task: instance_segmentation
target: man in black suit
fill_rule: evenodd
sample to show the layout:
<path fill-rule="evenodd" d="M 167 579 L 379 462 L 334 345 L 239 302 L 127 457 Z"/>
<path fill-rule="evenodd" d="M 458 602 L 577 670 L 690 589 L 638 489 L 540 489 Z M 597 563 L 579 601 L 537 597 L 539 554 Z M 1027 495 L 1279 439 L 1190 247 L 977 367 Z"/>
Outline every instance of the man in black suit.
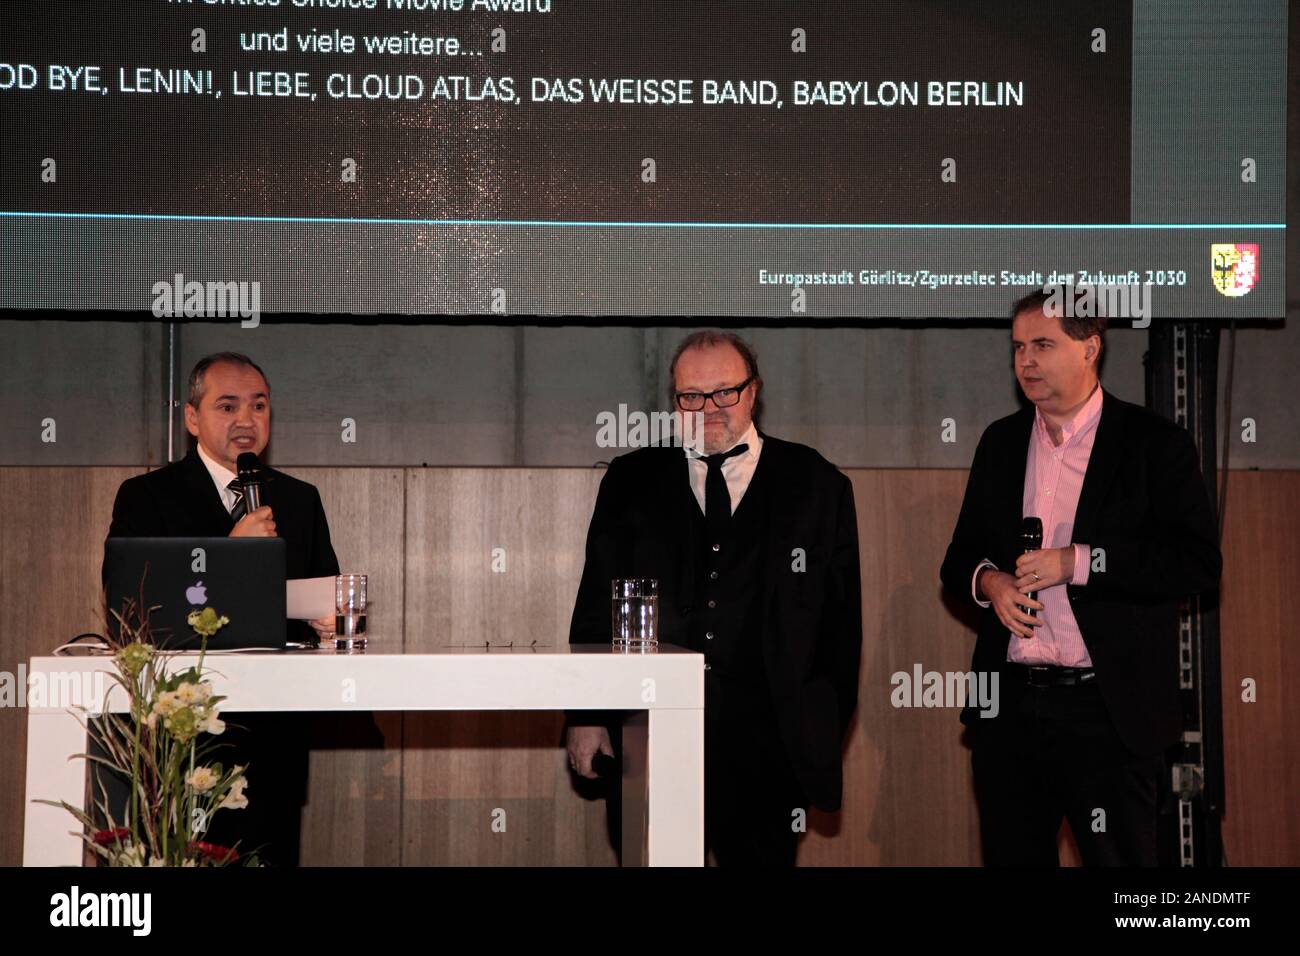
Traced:
<path fill-rule="evenodd" d="M 841 748 L 856 704 L 861 637 L 859 559 L 853 494 L 850 482 L 814 450 L 760 433 L 753 422 L 762 384 L 753 352 L 743 340 L 730 333 L 698 332 L 681 342 L 671 365 L 673 407 L 686 415 L 699 412 L 703 420 L 702 451 L 676 447 L 648 447 L 613 459 L 602 481 L 588 534 L 586 560 L 571 624 L 570 643 L 609 643 L 611 580 L 619 578 L 656 578 L 659 583 L 659 638 L 705 655 L 705 837 L 720 865 L 793 865 L 808 804 L 834 812 L 841 803 Z M 570 713 L 566 745 L 574 772 L 588 778 L 596 751 L 614 755 L 609 727 L 595 725 L 592 714 Z"/>
<path fill-rule="evenodd" d="M 129 479 L 120 485 L 108 537 L 205 537 L 278 536 L 286 540 L 286 576 L 290 579 L 336 575 L 339 569 L 319 495 L 314 486 L 264 466 L 267 503 L 248 513 L 237 478 L 237 455 L 248 451 L 261 456 L 270 438 L 271 414 L 270 388 L 261 369 L 246 355 L 226 351 L 199 360 L 189 378 L 189 398 L 184 410 L 187 430 L 197 440 L 184 458 L 157 470 Z M 296 714 L 229 714 L 223 740 L 223 762 L 248 764 L 248 809 L 217 813 L 209 839 L 227 846 L 239 839 L 246 850 L 262 846 L 262 861 L 295 866 L 298 860 L 300 815 L 305 791 L 308 750 L 306 719 Z M 290 622 L 289 640 L 308 642 L 333 635 L 334 618 L 329 615 L 311 623 Z"/>
<path fill-rule="evenodd" d="M 206 357 L 198 362 L 190 375 L 188 403 L 183 407 L 188 432 L 197 440 L 182 460 L 123 482 L 116 497 L 109 537 L 278 536 L 286 540 L 286 577 L 291 579 L 336 575 L 339 569 L 317 488 L 264 465 L 267 504 L 249 513 L 242 502 L 242 489 L 237 481 L 237 456 L 248 451 L 261 456 L 270 439 L 271 408 L 269 387 L 260 369 L 247 356 L 228 352 Z M 328 616 L 312 623 L 317 635 L 333 634 L 334 617 Z M 290 639 L 315 640 L 311 629 L 301 628 Z"/>
<path fill-rule="evenodd" d="M 1180 599 L 1216 589 L 1221 567 L 1215 520 L 1192 440 L 1183 428 L 1101 390 L 1098 373 L 1107 320 L 1064 314 L 1060 295 L 1040 291 L 1015 303 L 1012 330 L 1015 374 L 1031 407 L 991 424 L 980 440 L 941 577 L 948 591 L 983 608 L 973 660 L 973 672 L 997 675 L 1001 701 L 991 719 L 968 704 L 961 717 L 973 732 L 973 769 L 986 865 L 1056 866 L 1056 833 L 1066 817 L 1086 865 L 1155 865 L 1157 861 L 1157 801 L 1165 780 L 1164 751 L 1179 738 L 1182 726 L 1177 679 L 1177 618 Z M 1024 516 L 1042 518 L 1042 547 L 1024 554 L 1019 535 Z"/>

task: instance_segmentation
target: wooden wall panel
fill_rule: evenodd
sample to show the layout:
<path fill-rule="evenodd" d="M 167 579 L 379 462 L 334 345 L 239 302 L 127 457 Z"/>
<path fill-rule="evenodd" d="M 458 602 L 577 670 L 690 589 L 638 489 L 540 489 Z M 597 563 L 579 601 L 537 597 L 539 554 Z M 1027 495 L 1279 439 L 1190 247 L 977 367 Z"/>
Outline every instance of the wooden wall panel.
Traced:
<path fill-rule="evenodd" d="M 414 652 L 440 646 L 527 645 L 550 646 L 567 641 L 573 599 L 581 572 L 585 537 L 602 470 L 465 468 L 411 470 L 407 472 L 407 651 Z"/>
<path fill-rule="evenodd" d="M 315 717 L 306 805 L 304 809 L 301 859 L 304 865 L 399 865 L 401 857 L 402 774 L 401 713 L 366 715 L 321 713 Z M 331 529 L 331 540 L 343 572 L 367 574 L 367 632 L 377 651 L 399 652 L 402 647 L 405 603 L 402 542 L 405 531 L 404 473 L 399 469 L 310 468 L 286 470 L 318 487 Z"/>
<path fill-rule="evenodd" d="M 45 654 L 82 632 L 104 633 L 100 579 L 103 549 L 118 485 L 141 468 L 0 468 L 0 670 L 17 677 L 18 665 L 33 656 Z M 21 864 L 27 723 L 25 707 L 0 707 L 0 867 Z"/>
<path fill-rule="evenodd" d="M 1225 811 L 1223 831 L 1226 857 L 1230 865 L 1300 866 L 1300 721 L 1292 694 L 1300 685 L 1300 628 L 1296 600 L 1300 590 L 1300 472 L 1242 472 L 1230 472 L 1224 545 L 1225 570 L 1221 595 L 1221 653 L 1225 772 Z M 1252 704 L 1242 700 L 1244 679 L 1255 681 L 1256 699 Z"/>
<path fill-rule="evenodd" d="M 890 676 L 901 670 L 965 670 L 974 638 L 959 609 L 942 600 L 937 574 L 965 483 L 964 471 L 853 470 L 862 558 L 864 642 L 859 710 L 845 752 L 846 800 L 840 815 L 813 815 L 799 855 L 801 865 L 975 864 L 979 854 L 967 750 L 953 709 L 894 709 Z M 504 644 L 525 639 L 546 647 L 564 641 L 590 512 L 602 471 L 569 469 L 302 469 L 294 472 L 320 487 L 342 564 L 371 574 L 374 639 L 413 651 L 453 644 Z M 329 717 L 333 745 L 314 748 L 303 861 L 310 864 L 612 864 L 603 803 L 576 789 L 562 757 L 559 715 L 536 713 L 432 714 L 381 716 L 381 741 L 358 739 L 358 726 Z M 1300 677 L 1300 659 L 1288 652 L 1299 633 L 1286 602 L 1300 577 L 1300 472 L 1237 472 L 1231 478 L 1223 603 L 1224 716 L 1228 797 L 1224 834 L 1230 863 L 1300 864 L 1300 823 L 1294 808 L 1300 765 L 1285 693 Z M 115 488 L 136 469 L 106 468 L 0 469 L 0 670 L 16 671 L 18 662 L 94 625 L 100 554 Z M 0 708 L 0 866 L 20 862 L 25 712 Z M 1258 703 L 1239 701 L 1243 677 L 1258 681 Z M 505 548 L 505 572 L 492 572 L 492 548 Z M 504 810 L 505 832 L 491 829 L 496 810 Z M 1063 859 L 1078 858 L 1063 837 Z"/>
<path fill-rule="evenodd" d="M 964 490 L 965 471 L 847 471 L 853 481 L 862 567 L 863 643 L 858 710 L 845 751 L 845 804 L 837 819 L 814 813 L 798 859 L 801 865 L 961 865 L 979 862 L 978 833 L 969 787 L 969 752 L 963 744 L 957 709 L 895 708 L 891 702 L 891 675 L 902 670 L 910 675 L 917 663 L 926 671 L 967 671 L 974 637 L 942 603 L 938 574 Z"/>
<path fill-rule="evenodd" d="M 586 798 L 574 788 L 562 748 L 562 716 L 554 713 L 494 712 L 451 714 L 406 714 L 405 732 L 404 864 L 411 865 L 611 865 L 615 860 L 605 828 L 605 803 Z"/>
<path fill-rule="evenodd" d="M 602 471 L 563 469 L 465 469 L 408 470 L 406 547 L 407 651 L 450 646 L 553 646 L 567 642 L 569 619 L 581 569 L 586 530 Z M 612 863 L 603 803 L 581 797 L 573 786 L 562 749 L 562 717 L 547 713 L 410 714 L 405 715 L 403 863 L 418 865 L 540 864 L 575 865 Z M 491 829 L 504 811 L 505 832 Z"/>

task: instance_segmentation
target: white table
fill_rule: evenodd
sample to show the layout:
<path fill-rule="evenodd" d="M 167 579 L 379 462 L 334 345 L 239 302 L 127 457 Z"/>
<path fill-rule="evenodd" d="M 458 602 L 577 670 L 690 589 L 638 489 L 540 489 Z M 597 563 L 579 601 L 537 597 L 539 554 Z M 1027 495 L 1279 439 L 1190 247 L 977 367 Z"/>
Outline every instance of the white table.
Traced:
<path fill-rule="evenodd" d="M 651 654 L 623 654 L 602 645 L 551 648 L 453 648 L 429 654 L 352 653 L 313 651 L 272 654 L 209 654 L 205 662 L 216 694 L 226 695 L 222 711 L 442 711 L 595 709 L 630 711 L 623 731 L 623 865 L 700 866 L 703 862 L 703 656 L 664 644 Z M 66 810 L 32 802 L 37 799 L 62 800 L 77 808 L 85 807 L 87 762 L 70 756 L 86 752 L 87 736 L 74 713 L 63 707 L 28 708 L 24 865 L 81 865 L 83 849 L 75 821 Z M 44 679 L 48 687 L 112 668 L 106 657 L 38 657 L 30 660 L 29 681 Z M 106 679 L 109 712 L 126 711 L 125 694 Z M 197 661 L 197 654 L 175 655 L 168 671 L 175 674 Z"/>

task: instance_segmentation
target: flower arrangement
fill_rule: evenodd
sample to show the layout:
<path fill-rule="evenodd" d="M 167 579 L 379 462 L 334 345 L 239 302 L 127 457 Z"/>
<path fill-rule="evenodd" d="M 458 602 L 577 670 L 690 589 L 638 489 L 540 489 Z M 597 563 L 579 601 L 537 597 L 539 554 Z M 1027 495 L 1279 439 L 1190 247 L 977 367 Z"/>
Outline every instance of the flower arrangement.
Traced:
<path fill-rule="evenodd" d="M 109 639 L 115 661 L 111 681 L 129 697 L 126 714 L 105 712 L 98 721 L 77 716 L 105 756 L 80 754 L 126 779 L 131 784 L 128 806 L 113 808 L 101 780 L 98 809 L 107 827 L 100 830 L 92 815 L 65 802 L 40 801 L 69 810 L 83 826 L 82 838 L 96 855 L 110 866 L 195 866 L 258 865 L 257 856 L 201 840 L 217 813 L 248 807 L 246 767 L 237 765 L 227 768 L 212 758 L 225 727 L 217 709 L 222 700 L 205 678 L 204 659 L 208 640 L 230 621 L 209 607 L 191 613 L 186 621 L 201 639 L 198 663 L 180 673 L 169 673 L 169 659 L 152 640 L 148 617 L 153 608 L 142 609 L 142 602 L 126 599 L 122 613 L 112 612 L 120 625 L 119 639 Z M 115 819 L 124 809 L 125 819 Z"/>

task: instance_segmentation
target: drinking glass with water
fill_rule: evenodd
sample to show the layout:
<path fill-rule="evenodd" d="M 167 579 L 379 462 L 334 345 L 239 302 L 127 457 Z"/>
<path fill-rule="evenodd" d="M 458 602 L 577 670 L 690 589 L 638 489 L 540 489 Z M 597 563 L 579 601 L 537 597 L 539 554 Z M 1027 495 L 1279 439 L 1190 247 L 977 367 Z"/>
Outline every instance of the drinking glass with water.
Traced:
<path fill-rule="evenodd" d="M 336 631 L 335 635 L 336 649 L 364 649 L 367 643 L 366 630 L 367 576 L 363 574 L 341 574 L 336 577 Z"/>
<path fill-rule="evenodd" d="M 657 579 L 614 579 L 612 583 L 612 643 L 615 648 L 627 651 L 657 650 L 658 639 L 657 620 Z"/>

